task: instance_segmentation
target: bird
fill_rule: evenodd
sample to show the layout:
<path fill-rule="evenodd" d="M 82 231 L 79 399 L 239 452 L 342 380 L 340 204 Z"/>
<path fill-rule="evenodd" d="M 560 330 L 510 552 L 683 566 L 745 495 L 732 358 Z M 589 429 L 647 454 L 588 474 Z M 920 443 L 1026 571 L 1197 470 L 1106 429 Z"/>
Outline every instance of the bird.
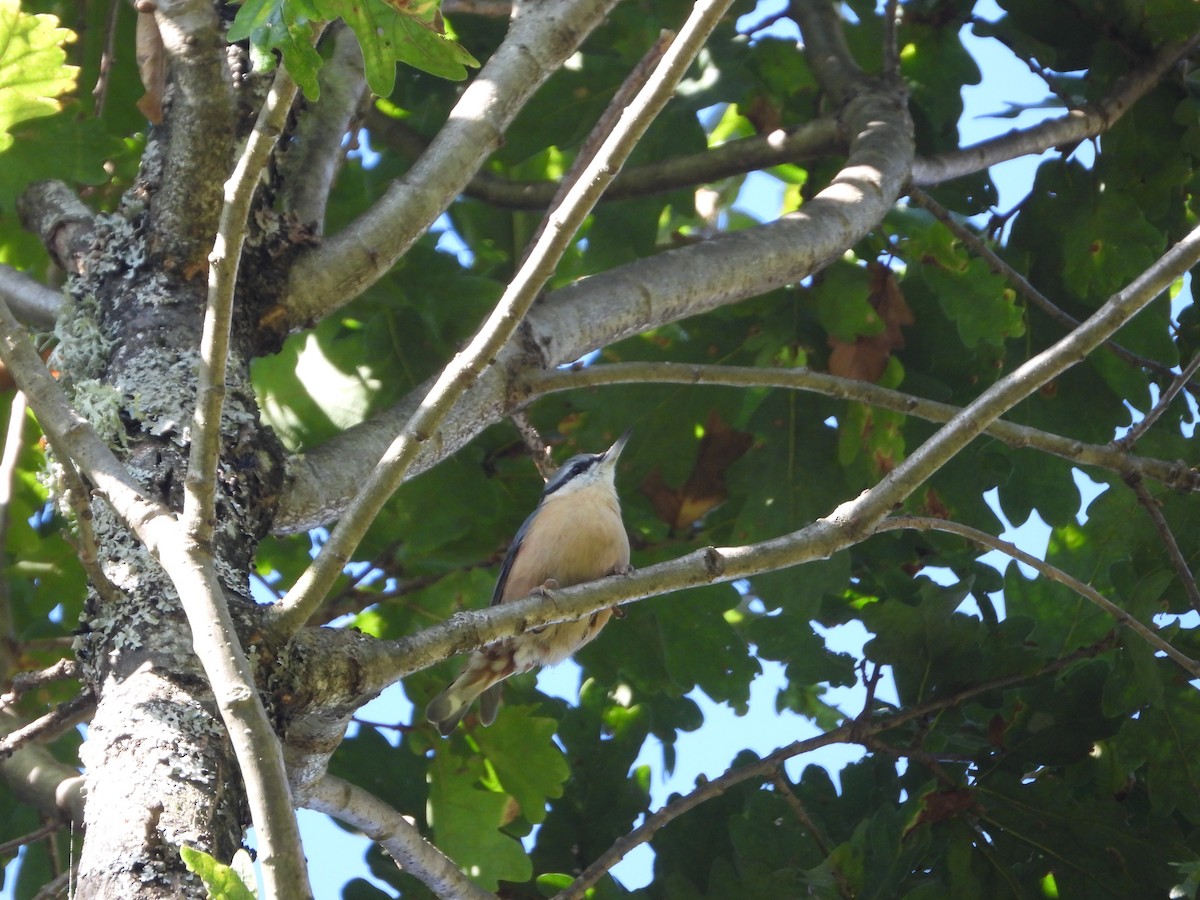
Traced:
<path fill-rule="evenodd" d="M 609 575 L 629 573 L 630 550 L 615 485 L 616 463 L 631 433 L 629 429 L 603 453 L 575 455 L 566 461 L 545 484 L 539 503 L 518 530 L 503 561 L 490 605 L 510 602 L 536 592 L 578 584 Z M 479 721 L 486 726 L 495 721 L 504 679 L 543 666 L 558 664 L 597 636 L 614 612 L 605 608 L 579 620 L 547 625 L 474 650 L 460 674 L 426 707 L 426 718 L 446 737 L 454 730 L 476 698 L 480 698 Z"/>

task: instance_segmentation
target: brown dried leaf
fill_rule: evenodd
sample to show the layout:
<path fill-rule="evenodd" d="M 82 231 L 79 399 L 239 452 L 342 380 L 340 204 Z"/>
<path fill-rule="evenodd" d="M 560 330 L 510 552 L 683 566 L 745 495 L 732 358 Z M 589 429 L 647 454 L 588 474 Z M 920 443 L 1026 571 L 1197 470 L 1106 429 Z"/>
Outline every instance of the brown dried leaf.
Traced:
<path fill-rule="evenodd" d="M 915 325 L 915 319 L 891 270 L 882 264 L 873 263 L 868 267 L 871 278 L 868 299 L 883 321 L 886 328 L 879 334 L 859 337 L 851 343 L 830 336 L 829 344 L 832 349 L 829 360 L 829 372 L 834 375 L 870 382 L 876 382 L 886 369 L 888 361 L 893 351 L 904 347 L 904 339 L 901 327 Z"/>
<path fill-rule="evenodd" d="M 639 489 L 650 501 L 657 516 L 675 530 L 686 530 L 702 520 L 714 508 L 729 497 L 724 475 L 729 467 L 747 451 L 753 442 L 752 434 L 735 431 L 714 412 L 710 412 L 692 471 L 683 487 L 677 490 L 666 484 L 659 469 L 655 467 L 642 482 Z"/>

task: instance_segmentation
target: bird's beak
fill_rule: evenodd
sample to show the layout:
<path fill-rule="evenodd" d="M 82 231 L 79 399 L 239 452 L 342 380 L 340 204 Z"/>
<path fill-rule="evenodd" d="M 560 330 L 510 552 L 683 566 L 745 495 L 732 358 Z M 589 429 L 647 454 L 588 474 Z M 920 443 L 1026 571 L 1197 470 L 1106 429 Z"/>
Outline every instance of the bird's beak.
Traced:
<path fill-rule="evenodd" d="M 603 461 L 604 468 L 615 469 L 616 463 L 628 440 L 632 432 L 632 427 L 626 430 L 604 454 Z"/>

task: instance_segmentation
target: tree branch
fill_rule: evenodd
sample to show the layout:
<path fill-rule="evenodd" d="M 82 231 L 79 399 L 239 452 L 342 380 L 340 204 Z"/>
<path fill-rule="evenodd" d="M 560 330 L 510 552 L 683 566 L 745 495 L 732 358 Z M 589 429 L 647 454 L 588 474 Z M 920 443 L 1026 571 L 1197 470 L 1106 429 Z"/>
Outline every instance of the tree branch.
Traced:
<path fill-rule="evenodd" d="M 94 215 L 70 187 L 60 181 L 43 181 L 32 184 L 21 193 L 16 205 L 22 226 L 38 238 L 59 267 L 69 273 L 78 273 L 78 260 L 90 244 L 94 225 Z"/>
<path fill-rule="evenodd" d="M 325 775 L 314 787 L 304 803 L 304 807 L 321 812 L 357 828 L 385 849 L 400 869 L 414 875 L 439 896 L 464 900 L 495 900 L 494 895 L 482 889 L 464 875 L 454 863 L 421 835 L 416 826 L 390 806 L 363 789 L 335 776 Z"/>
<path fill-rule="evenodd" d="M 1140 478 L 1126 478 L 1126 483 L 1130 486 L 1155 527 L 1173 565 L 1193 609 L 1200 613 L 1200 589 L 1177 541 L 1156 500 L 1151 495 Z"/>
<path fill-rule="evenodd" d="M 471 341 L 442 372 L 416 412 L 404 426 L 333 531 L 317 557 L 280 603 L 270 608 L 276 629 L 292 634 L 314 614 L 387 499 L 401 483 L 420 446 L 434 434 L 455 403 L 507 345 L 589 213 L 643 134 L 671 97 L 676 86 L 732 0 L 698 0 L 678 36 L 665 51 L 644 86 L 624 109 L 615 125 L 557 206 L 548 213 L 544 227 L 490 316 Z"/>
<path fill-rule="evenodd" d="M 1175 376 L 1171 384 L 1164 390 L 1155 406 L 1120 439 L 1113 442 L 1116 447 L 1126 451 L 1131 450 L 1135 443 L 1147 432 L 1166 410 L 1182 388 L 1189 384 L 1200 365 L 1200 353 L 1197 353 L 1185 368 Z"/>
<path fill-rule="evenodd" d="M 1129 285 L 1114 295 L 1078 328 L 992 385 L 889 473 L 873 488 L 858 498 L 843 505 L 830 516 L 852 535 L 870 533 L 876 525 L 968 443 L 1005 412 L 1049 381 L 1085 358 L 1185 272 L 1200 261 L 1200 230 L 1198 226 Z"/>
<path fill-rule="evenodd" d="M 948 423 L 962 408 L 922 398 L 866 382 L 798 368 L 784 369 L 650 362 L 606 363 L 582 368 L 544 370 L 533 375 L 522 389 L 530 397 L 579 388 L 632 383 L 660 383 L 782 388 L 812 392 L 829 397 L 861 403 L 914 416 L 931 422 Z M 1013 448 L 1033 448 L 1082 465 L 1107 469 L 1125 476 L 1143 476 L 1160 482 L 1176 490 L 1200 491 L 1200 473 L 1181 460 L 1173 462 L 1131 455 L 1114 445 L 1090 444 L 997 418 L 983 432 Z"/>
<path fill-rule="evenodd" d="M 383 197 L 352 224 L 300 258 L 292 270 L 284 301 L 293 328 L 317 321 L 349 302 L 381 277 L 431 225 L 489 155 L 500 145 L 503 133 L 539 85 L 567 59 L 617 0 L 564 0 L 516 18 L 503 42 L 464 93 L 428 150 L 404 177 L 393 183 Z"/>
<path fill-rule="evenodd" d="M 0 298 L 4 299 L 18 320 L 37 330 L 48 331 L 53 328 L 60 310 L 64 302 L 61 292 L 40 284 L 25 274 L 5 264 L 0 263 Z"/>
<path fill-rule="evenodd" d="M 795 127 L 778 129 L 770 133 L 732 140 L 704 151 L 623 170 L 613 181 L 602 199 L 608 201 L 665 193 L 788 163 L 801 163 L 845 151 L 847 143 L 836 121 L 830 118 L 821 118 Z M 558 186 L 553 181 L 512 181 L 484 170 L 474 175 L 462 192 L 466 195 L 504 208 L 538 210 L 550 205 Z M 418 157 L 429 142 L 406 123 L 372 111 L 366 118 L 372 138 L 411 158 Z"/>
<path fill-rule="evenodd" d="M 548 624 L 581 618 L 601 609 L 694 586 L 730 581 L 827 557 L 874 534 L 883 520 L 946 462 L 1006 410 L 1091 352 L 1200 258 L 1200 230 L 1196 229 L 1125 289 L 1117 293 L 1081 327 L 991 386 L 873 487 L 855 499 L 844 502 L 829 515 L 795 532 L 745 547 L 709 548 L 617 578 L 609 578 L 477 611 L 457 613 L 446 622 L 387 645 L 384 658 L 366 667 L 361 683 L 364 695 L 373 693 L 404 676 L 450 656 Z"/>
<path fill-rule="evenodd" d="M 1118 81 L 1110 95 L 1098 103 L 1068 112 L 1062 117 L 986 140 L 959 150 L 929 158 L 916 159 L 912 171 L 912 183 L 923 186 L 934 185 L 983 170 L 995 164 L 1027 155 L 1037 155 L 1053 147 L 1073 144 L 1107 131 L 1178 62 L 1200 42 L 1200 35 L 1193 35 L 1185 41 L 1167 42 L 1144 64 Z"/>
<path fill-rule="evenodd" d="M 20 457 L 24 447 L 24 433 L 27 405 L 24 393 L 16 391 L 11 402 L 3 449 L 0 459 L 0 570 L 7 571 L 9 564 L 7 549 L 7 542 L 11 518 L 11 507 Z M 15 661 L 12 650 L 16 643 L 11 595 L 8 578 L 0 579 L 0 680 L 7 680 L 14 666 Z"/>
<path fill-rule="evenodd" d="M 234 100 L 226 53 L 227 45 L 214 6 L 207 0 L 155 0 L 154 15 L 170 65 L 165 155 L 162 174 L 150 207 L 152 235 L 151 244 L 171 266 L 190 276 L 204 271 L 206 256 L 221 213 L 221 188 L 233 157 Z"/>
<path fill-rule="evenodd" d="M 160 535 L 174 527 L 175 517 L 162 505 L 147 499 L 136 482 L 82 415 L 73 408 L 33 347 L 23 328 L 16 322 L 6 304 L 0 301 L 0 357 L 8 368 L 19 388 L 25 393 L 56 456 L 72 461 L 88 478 L 105 500 L 151 549 L 158 546 Z"/>
<path fill-rule="evenodd" d="M 306 862 L 290 797 L 282 749 L 257 690 L 254 675 L 238 637 L 209 549 L 215 524 L 216 478 L 222 438 L 222 418 L 234 297 L 250 208 L 263 170 L 278 141 L 298 88 L 284 67 L 280 66 L 243 152 L 225 186 L 219 225 L 209 261 L 209 291 L 201 341 L 196 403 L 192 426 L 183 511 L 174 539 L 160 547 L 159 560 L 177 588 L 191 628 L 195 650 L 202 663 L 236 753 L 259 843 L 265 896 L 272 899 L 311 897 Z"/>
<path fill-rule="evenodd" d="M 957 220 L 951 213 L 923 191 L 914 187 L 909 195 L 916 204 L 929 212 L 942 223 L 973 253 L 988 263 L 994 272 L 1008 280 L 1018 293 L 1039 308 L 1067 331 L 1079 326 L 1080 321 L 1056 305 L 989 247 L 974 233 Z M 1139 368 L 1145 368 L 1165 378 L 1175 375 L 1169 367 L 1157 361 L 1138 356 L 1114 341 L 1107 341 L 1104 346 L 1117 357 Z"/>
<path fill-rule="evenodd" d="M 317 233 L 321 233 L 330 190 L 344 157 L 343 140 L 359 112 L 358 108 L 366 89 L 363 58 L 354 32 L 343 24 L 332 26 L 333 53 L 318 72 L 321 99 L 307 105 L 297 123 L 295 138 L 281 158 L 279 168 L 281 186 L 278 203 L 283 210 L 294 214 L 301 222 L 313 225 Z"/>
<path fill-rule="evenodd" d="M 910 122 L 901 95 L 871 84 L 846 105 L 842 118 L 845 133 L 856 135 L 845 167 L 816 197 L 774 223 L 719 236 L 694 245 L 673 249 L 577 282 L 543 297 L 525 320 L 523 341 L 510 343 L 482 375 L 418 457 L 412 472 L 422 471 L 452 453 L 484 429 L 513 411 L 512 388 L 525 374 L 575 360 L 591 350 L 650 328 L 724 306 L 803 279 L 827 264 L 876 226 L 893 204 L 908 176 L 912 149 Z M 341 513 L 363 482 L 366 473 L 429 390 L 425 384 L 395 407 L 293 460 L 274 528 L 281 532 L 296 531 L 326 523 Z"/>
<path fill-rule="evenodd" d="M 203 545 L 211 541 L 215 520 L 216 473 L 221 446 L 221 416 L 225 395 L 231 321 L 241 255 L 247 233 L 249 212 L 261 175 L 281 134 L 298 88 L 284 66 L 280 66 L 241 156 L 224 186 L 224 197 L 214 244 L 208 259 L 208 295 L 201 340 L 196 403 L 193 416 L 182 522 L 189 538 Z"/>
<path fill-rule="evenodd" d="M 875 531 L 882 532 L 897 530 L 940 531 L 967 538 L 991 549 L 998 550 L 1034 569 L 1049 579 L 1062 584 L 1094 604 L 1114 618 L 1117 622 L 1134 632 L 1156 650 L 1165 654 L 1194 678 L 1200 678 L 1200 663 L 1192 659 L 1158 636 L 1154 631 L 1090 586 L 1057 568 L 1009 543 L 980 530 L 954 521 L 916 516 L 897 516 L 883 520 Z"/>
<path fill-rule="evenodd" d="M 84 822 L 84 800 L 83 793 L 84 779 L 77 770 L 59 761 L 44 747 L 32 743 L 20 749 L 7 758 L 0 758 L 0 776 L 20 802 L 27 803 L 48 816 L 72 822 L 81 827 Z M 25 724 L 12 710 L 0 710 L 0 735 L 9 735 Z"/>
<path fill-rule="evenodd" d="M 628 834 L 617 839 L 612 846 L 583 871 L 569 887 L 554 896 L 553 900 L 582 900 L 601 877 L 634 848 L 649 841 L 661 828 L 708 800 L 722 795 L 736 785 L 756 778 L 770 778 L 787 760 L 836 743 L 856 743 L 865 746 L 871 737 L 944 710 L 954 708 L 979 695 L 1017 685 L 1035 678 L 1055 673 L 1080 658 L 1096 654 L 1094 647 L 1086 647 L 1048 663 L 1037 672 L 1011 675 L 970 687 L 951 696 L 931 701 L 885 717 L 871 717 L 868 709 L 858 718 L 821 735 L 792 743 L 752 763 L 728 770 L 718 778 L 705 782 L 688 794 L 677 798 L 654 813 L 647 815 L 642 824 Z"/>
<path fill-rule="evenodd" d="M 32 722 L 10 731 L 0 739 L 0 756 L 8 757 L 31 741 L 51 733 L 60 733 L 62 729 L 71 727 L 80 723 L 95 709 L 95 699 L 90 690 L 85 689 L 71 699 L 59 704 L 52 710 Z"/>
<path fill-rule="evenodd" d="M 9 691 L 0 696 L 0 709 L 11 706 L 27 691 L 67 678 L 77 678 L 79 673 L 79 664 L 73 659 L 64 658 L 43 670 L 34 672 L 21 672 L 13 676 Z"/>

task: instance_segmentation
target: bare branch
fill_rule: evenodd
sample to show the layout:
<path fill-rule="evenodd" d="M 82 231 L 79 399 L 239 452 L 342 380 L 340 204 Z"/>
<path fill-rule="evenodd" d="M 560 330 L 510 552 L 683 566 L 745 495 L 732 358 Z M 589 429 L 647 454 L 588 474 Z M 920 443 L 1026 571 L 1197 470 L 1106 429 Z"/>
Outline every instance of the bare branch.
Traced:
<path fill-rule="evenodd" d="M 216 475 L 222 440 L 221 416 L 224 398 L 234 297 L 250 208 L 263 170 L 281 134 L 298 87 L 285 68 L 280 66 L 243 152 L 227 182 L 215 243 L 209 258 L 209 290 L 200 349 L 196 405 L 193 418 L 183 509 L 175 539 L 161 546 L 159 558 L 179 592 L 191 628 L 195 649 L 208 677 L 236 754 L 260 848 L 264 895 L 269 898 L 301 898 L 311 896 L 306 863 L 292 806 L 282 749 L 257 690 L 254 675 L 240 642 L 209 550 L 215 525 Z"/>
<path fill-rule="evenodd" d="M 0 298 L 5 300 L 18 320 L 35 329 L 47 331 L 53 328 L 59 312 L 64 302 L 61 292 L 40 284 L 25 274 L 5 264 L 0 263 Z"/>
<path fill-rule="evenodd" d="M 579 388 L 632 383 L 661 383 L 781 388 L 811 392 L 838 399 L 848 400 L 911 415 L 928 421 L 946 423 L 961 412 L 963 408 L 926 399 L 859 380 L 839 377 L 802 368 L 765 368 L 647 362 L 600 364 L 583 368 L 543 370 L 530 378 L 521 390 L 529 397 Z M 999 419 L 989 424 L 984 432 L 1011 447 L 1036 449 L 1079 464 L 1107 469 L 1125 476 L 1140 476 L 1156 480 L 1176 490 L 1200 491 L 1200 473 L 1181 460 L 1171 462 L 1132 455 L 1113 445 L 1091 444 Z"/>
<path fill-rule="evenodd" d="M 47 815 L 82 826 L 84 821 L 83 776 L 75 769 L 59 761 L 45 748 L 36 744 L 30 744 L 13 753 L 11 757 L 0 759 L 0 776 L 19 801 L 30 805 Z M 6 735 L 22 727 L 25 723 L 11 710 L 2 710 L 0 714 L 0 735 Z"/>
<path fill-rule="evenodd" d="M 225 194 L 213 248 L 208 259 L 208 295 L 200 349 L 201 360 L 197 380 L 197 400 L 193 416 L 182 522 L 190 538 L 202 544 L 210 542 L 214 525 L 215 484 L 221 437 L 221 413 L 224 402 L 231 322 L 241 254 L 246 237 L 251 204 L 263 170 L 280 137 L 298 87 L 285 68 L 280 66 L 245 148 L 224 187 Z"/>
<path fill-rule="evenodd" d="M 10 405 L 9 414 L 2 455 L 0 455 L 0 568 L 7 570 L 8 564 L 6 545 L 11 518 L 10 514 L 20 456 L 24 448 L 24 429 L 26 422 L 26 400 L 23 392 L 17 390 Z M 15 641 L 14 624 L 8 579 L 0 579 L 0 642 L 0 679 L 7 679 L 14 662 L 9 648 Z"/>
<path fill-rule="evenodd" d="M 1056 305 L 989 247 L 974 233 L 957 220 L 952 214 L 919 188 L 913 187 L 909 194 L 916 204 L 930 212 L 952 232 L 973 253 L 988 263 L 994 272 L 1002 276 L 1012 284 L 1019 294 L 1035 305 L 1066 330 L 1071 330 L 1080 324 L 1079 320 Z M 1106 341 L 1104 346 L 1117 357 L 1137 367 L 1145 368 L 1166 378 L 1175 375 L 1169 367 L 1159 362 L 1138 356 L 1114 341 Z"/>
<path fill-rule="evenodd" d="M 78 663 L 72 659 L 64 658 L 43 670 L 35 672 L 22 672 L 13 676 L 10 691 L 0 696 L 0 708 L 13 704 L 27 691 L 64 679 L 78 677 L 79 671 Z"/>
<path fill-rule="evenodd" d="M 688 794 L 677 798 L 655 812 L 647 815 L 642 824 L 628 834 L 617 839 L 613 845 L 584 870 L 568 888 L 554 896 L 553 900 L 581 900 L 602 876 L 633 849 L 649 840 L 666 825 L 710 799 L 721 796 L 733 787 L 746 781 L 772 777 L 786 761 L 829 745 L 840 743 L 856 743 L 865 745 L 868 738 L 947 709 L 951 709 L 981 694 L 1013 686 L 1059 671 L 1079 659 L 1095 655 L 1103 645 L 1092 645 L 1048 663 L 1037 672 L 1012 675 L 975 685 L 948 697 L 931 701 L 885 717 L 863 717 L 844 724 L 824 734 L 790 744 L 756 761 L 728 770 L 717 778 L 707 781 Z"/>
<path fill-rule="evenodd" d="M 57 458 L 73 460 L 114 510 L 152 550 L 158 545 L 160 536 L 174 527 L 175 518 L 165 507 L 144 497 L 140 487 L 86 420 L 67 400 L 58 384 L 46 368 L 23 328 L 16 322 L 6 304 L 0 301 L 0 356 L 19 387 L 26 395 Z"/>
<path fill-rule="evenodd" d="M 555 470 L 550 447 L 543 439 L 532 422 L 524 411 L 518 411 L 511 416 L 511 420 L 519 432 L 532 460 L 544 482 L 549 481 Z"/>
<path fill-rule="evenodd" d="M 799 26 L 803 39 L 806 59 L 822 89 L 829 95 L 835 104 L 842 105 L 863 87 L 865 76 L 850 52 L 844 33 L 844 22 L 836 5 L 819 0 L 792 0 L 789 6 L 789 15 Z"/>
<path fill-rule="evenodd" d="M 1200 228 L 1196 228 L 1125 288 L 1115 294 L 1081 326 L 992 385 L 888 474 L 881 482 L 856 500 L 844 504 L 830 517 L 852 532 L 867 533 L 968 443 L 1005 412 L 1041 386 L 1084 359 L 1153 300 L 1177 278 L 1200 261 Z"/>
<path fill-rule="evenodd" d="M 664 29 L 655 42 L 626 76 L 600 117 L 579 149 L 574 160 L 558 186 L 549 204 L 550 208 L 561 208 L 566 197 L 588 171 L 592 162 L 626 110 L 656 72 L 659 63 L 676 37 L 675 32 Z M 518 270 L 537 245 L 543 233 L 551 223 L 553 217 L 547 216 L 542 219 L 530 240 L 523 257 L 517 265 Z M 621 169 L 624 160 L 617 162 L 616 168 Z"/>
<path fill-rule="evenodd" d="M 90 242 L 94 223 L 94 214 L 65 183 L 58 181 L 45 181 L 35 183 L 24 190 L 17 202 L 17 210 L 23 227 L 38 237 L 58 266 L 66 272 L 73 273 L 78 272 L 78 261 Z"/>
<path fill-rule="evenodd" d="M 1122 450 L 1130 450 L 1134 445 L 1162 415 L 1182 388 L 1190 383 L 1193 376 L 1200 367 L 1200 353 L 1198 353 L 1182 371 L 1175 376 L 1171 384 L 1164 390 L 1155 406 L 1120 439 L 1113 443 Z"/>
<path fill-rule="evenodd" d="M 447 366 L 362 487 L 314 561 L 280 603 L 272 607 L 275 627 L 286 633 L 294 632 L 314 614 L 385 502 L 400 484 L 421 446 L 434 434 L 452 407 L 508 343 L 592 208 L 647 128 L 669 100 L 677 84 L 732 0 L 698 0 L 676 39 L 662 56 L 649 80 L 626 107 L 610 133 L 556 208 L 548 212 L 546 229 L 532 247 L 489 318 L 464 350 Z"/>
<path fill-rule="evenodd" d="M 512 390 L 523 374 L 575 360 L 593 349 L 650 328 L 736 302 L 797 281 L 817 271 L 874 228 L 894 202 L 908 176 L 912 148 L 911 125 L 900 97 L 871 85 L 846 105 L 843 130 L 856 136 L 846 166 L 816 197 L 776 222 L 660 253 L 574 283 L 543 298 L 525 319 L 525 340 L 505 347 L 430 441 L 412 469 L 414 473 L 429 467 L 513 410 Z M 425 384 L 399 405 L 292 461 L 290 477 L 276 520 L 277 531 L 294 531 L 328 522 L 340 513 L 365 479 L 367 471 L 429 390 Z"/>
<path fill-rule="evenodd" d="M 294 327 L 316 321 L 352 300 L 381 277 L 431 225 L 489 155 L 499 146 L 503 133 L 539 85 L 575 50 L 584 37 L 599 23 L 616 0 L 565 0 L 539 9 L 536 15 L 517 16 L 502 44 L 465 91 L 429 149 L 405 176 L 392 184 L 384 196 L 358 220 L 301 258 L 293 268 L 284 302 L 289 308 Z"/>
<path fill-rule="evenodd" d="M 319 70 L 320 100 L 307 104 L 297 124 L 294 139 L 280 160 L 279 171 L 281 184 L 279 204 L 284 211 L 293 213 L 301 222 L 314 225 L 317 233 L 321 232 L 330 188 L 344 157 L 343 140 L 359 112 L 358 108 L 366 89 L 363 58 L 355 34 L 343 24 L 331 27 L 334 49 L 330 58 Z"/>
<path fill-rule="evenodd" d="M 885 520 L 878 525 L 877 532 L 904 530 L 941 531 L 967 538 L 991 549 L 998 550 L 1034 569 L 1049 579 L 1064 585 L 1102 609 L 1122 625 L 1134 632 L 1156 650 L 1165 654 L 1194 678 L 1200 677 L 1200 663 L 1178 650 L 1154 631 L 1090 586 L 1057 568 L 1007 542 L 974 528 L 954 521 L 916 516 L 897 516 Z"/>
<path fill-rule="evenodd" d="M 1151 496 L 1140 478 L 1129 478 L 1125 480 L 1134 492 L 1140 504 L 1146 511 L 1155 527 L 1189 599 L 1192 608 L 1200 613 L 1200 589 L 1178 543 L 1155 498 Z"/>
<path fill-rule="evenodd" d="M 439 896 L 467 900 L 495 900 L 494 895 L 482 889 L 464 875 L 452 861 L 425 839 L 410 820 L 362 788 L 331 775 L 326 775 L 315 785 L 304 803 L 304 807 L 321 812 L 357 828 L 384 848 L 402 871 L 406 871 L 418 878 Z"/>
<path fill-rule="evenodd" d="M 57 705 L 54 709 L 28 724 L 7 733 L 0 741 L 0 756 L 8 757 L 31 741 L 55 733 L 61 733 L 62 729 L 72 727 L 85 720 L 95 708 L 95 699 L 90 690 L 85 689 L 70 700 Z"/>
<path fill-rule="evenodd" d="M 31 832 L 0 844 L 0 856 L 10 854 L 24 846 L 53 834 L 63 827 L 63 822 L 56 820 L 51 820 Z"/>
<path fill-rule="evenodd" d="M 1098 103 L 1068 112 L 1062 117 L 986 140 L 957 151 L 914 161 L 912 173 L 913 183 L 925 187 L 977 172 L 1004 161 L 1027 155 L 1036 155 L 1053 147 L 1073 144 L 1107 131 L 1179 61 L 1200 42 L 1200 35 L 1193 35 L 1185 41 L 1165 43 L 1145 64 L 1118 81 L 1110 95 Z"/>
<path fill-rule="evenodd" d="M 608 201 L 659 194 L 707 183 L 779 165 L 803 162 L 845 152 L 847 143 L 834 119 L 822 118 L 798 126 L 779 129 L 770 133 L 732 140 L 704 151 L 622 170 L 605 193 L 603 200 Z M 539 210 L 548 207 L 557 189 L 557 183 L 548 181 L 514 181 L 485 171 L 477 173 L 463 190 L 465 195 L 505 208 Z M 373 138 L 412 158 L 418 157 L 427 145 L 426 139 L 402 121 L 374 112 L 367 115 L 367 124 Z"/>

